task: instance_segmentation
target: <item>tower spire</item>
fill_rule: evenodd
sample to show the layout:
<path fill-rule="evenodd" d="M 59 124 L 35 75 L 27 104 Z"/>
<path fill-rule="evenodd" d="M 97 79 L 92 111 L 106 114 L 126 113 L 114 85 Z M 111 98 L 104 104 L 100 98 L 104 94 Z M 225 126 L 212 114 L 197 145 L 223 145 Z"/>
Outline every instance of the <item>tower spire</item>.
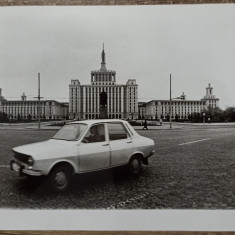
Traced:
<path fill-rule="evenodd" d="M 103 44 L 103 48 L 101 58 L 102 56 L 101 69 L 99 70 L 103 71 L 106 71 L 107 69 L 106 68 L 105 55 L 104 46 L 104 42 Z"/>

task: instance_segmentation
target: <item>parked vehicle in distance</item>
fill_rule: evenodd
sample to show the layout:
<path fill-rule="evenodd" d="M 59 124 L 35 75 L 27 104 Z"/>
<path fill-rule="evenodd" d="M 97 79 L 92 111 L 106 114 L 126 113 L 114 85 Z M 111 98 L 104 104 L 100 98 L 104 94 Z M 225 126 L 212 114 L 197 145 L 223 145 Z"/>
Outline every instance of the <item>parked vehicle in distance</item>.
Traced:
<path fill-rule="evenodd" d="M 148 158 L 154 154 L 155 145 L 153 140 L 139 135 L 127 121 L 116 119 L 103 119 L 99 120 L 90 120 L 70 122 L 65 125 L 49 140 L 41 142 L 29 144 L 13 148 L 14 156 L 10 163 L 11 169 L 20 173 L 18 175 L 39 176 L 47 176 L 54 189 L 58 191 L 65 191 L 69 186 L 73 174 L 77 174 L 101 170 L 120 166 L 127 165 L 130 172 L 135 175 L 139 174 L 142 168 L 142 164 L 148 165 Z"/>

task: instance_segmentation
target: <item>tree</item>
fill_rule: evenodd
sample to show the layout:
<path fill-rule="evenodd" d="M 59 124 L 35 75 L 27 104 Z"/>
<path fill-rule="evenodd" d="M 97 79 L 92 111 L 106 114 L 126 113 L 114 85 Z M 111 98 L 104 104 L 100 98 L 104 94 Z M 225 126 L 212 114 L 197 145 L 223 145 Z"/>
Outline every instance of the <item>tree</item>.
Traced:
<path fill-rule="evenodd" d="M 214 107 L 208 106 L 207 108 L 203 110 L 204 114 L 205 112 L 206 118 L 210 118 L 213 121 L 217 122 L 224 121 L 224 111 L 218 107 L 212 108 Z"/>
<path fill-rule="evenodd" d="M 169 121 L 170 119 L 170 115 L 168 113 L 166 116 L 166 120 Z"/>
<path fill-rule="evenodd" d="M 217 107 L 215 107 L 212 111 L 212 120 L 217 121 L 224 121 L 224 114 L 223 110 Z"/>
<path fill-rule="evenodd" d="M 8 115 L 4 112 L 0 112 L 0 122 L 8 122 L 9 120 Z"/>
<path fill-rule="evenodd" d="M 7 113 L 3 112 L 3 120 L 4 122 L 8 122 L 9 121 L 9 117 Z"/>
<path fill-rule="evenodd" d="M 3 122 L 3 114 L 4 113 L 0 112 L 0 122 Z"/>
<path fill-rule="evenodd" d="M 176 123 L 178 120 L 178 115 L 176 113 L 175 118 Z"/>
<path fill-rule="evenodd" d="M 21 121 L 21 115 L 19 113 L 17 116 L 18 121 Z"/>
<path fill-rule="evenodd" d="M 235 120 L 235 107 L 228 107 L 224 112 L 224 119 L 227 121 L 234 122 Z"/>
<path fill-rule="evenodd" d="M 27 117 L 28 121 L 31 121 L 32 119 L 31 113 L 30 115 L 29 113 Z"/>

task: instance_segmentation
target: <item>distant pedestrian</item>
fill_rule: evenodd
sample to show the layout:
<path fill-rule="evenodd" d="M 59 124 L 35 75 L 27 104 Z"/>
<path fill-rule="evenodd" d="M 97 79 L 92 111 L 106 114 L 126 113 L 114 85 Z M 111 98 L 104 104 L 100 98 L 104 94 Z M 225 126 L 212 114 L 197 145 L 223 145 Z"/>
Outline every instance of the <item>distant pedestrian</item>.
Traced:
<path fill-rule="evenodd" d="M 162 119 L 160 117 L 160 126 L 162 126 Z"/>
<path fill-rule="evenodd" d="M 144 129 L 148 130 L 147 123 L 146 119 L 143 124 L 144 128 L 143 126 L 143 131 Z"/>

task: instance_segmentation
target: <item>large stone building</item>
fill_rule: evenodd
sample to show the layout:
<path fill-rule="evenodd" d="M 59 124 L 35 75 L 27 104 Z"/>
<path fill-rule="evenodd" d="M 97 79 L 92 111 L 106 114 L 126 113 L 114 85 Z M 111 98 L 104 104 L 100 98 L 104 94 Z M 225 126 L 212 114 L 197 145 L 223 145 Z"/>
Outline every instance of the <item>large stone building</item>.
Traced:
<path fill-rule="evenodd" d="M 36 120 L 38 117 L 38 112 L 39 110 L 38 105 L 38 101 L 36 100 L 27 100 L 27 98 L 25 94 L 21 95 L 21 100 L 5 100 L 1 93 L 1 88 L 0 90 L 0 112 L 7 114 L 8 118 L 12 119 L 13 120 L 22 120 L 29 119 Z M 40 103 L 40 115 L 41 119 L 51 120 L 52 119 L 64 119 L 69 116 L 68 115 L 68 103 L 61 103 L 57 101 L 53 100 L 41 100 Z"/>
<path fill-rule="evenodd" d="M 84 85 L 80 84 L 79 80 L 71 80 L 71 84 L 69 86 L 69 115 L 71 119 L 85 119 L 108 118 L 138 118 L 138 86 L 135 79 L 129 79 L 126 84 L 116 84 L 116 71 L 112 70 L 107 70 L 106 65 L 104 47 L 101 56 L 102 57 L 101 68 L 98 70 L 91 71 L 91 83 L 88 85 Z"/>
<path fill-rule="evenodd" d="M 200 100 L 186 100 L 186 95 L 185 97 L 184 92 L 179 98 L 170 100 L 153 100 L 146 103 L 139 103 L 139 118 L 142 119 L 159 119 L 161 118 L 166 119 L 169 117 L 170 113 L 170 105 L 171 107 L 171 114 L 173 119 L 187 119 L 192 115 L 201 115 L 206 108 L 210 107 L 214 108 L 219 106 L 218 105 L 219 99 L 214 96 L 216 95 L 213 95 L 213 89 L 209 84 L 207 88 L 206 89 L 206 95 Z"/>

